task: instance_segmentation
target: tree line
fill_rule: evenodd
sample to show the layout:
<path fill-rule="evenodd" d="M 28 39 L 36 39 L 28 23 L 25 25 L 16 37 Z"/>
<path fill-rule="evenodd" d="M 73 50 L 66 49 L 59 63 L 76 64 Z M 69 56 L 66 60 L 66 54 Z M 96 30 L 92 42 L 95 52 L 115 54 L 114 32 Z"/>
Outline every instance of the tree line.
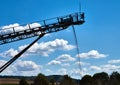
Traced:
<path fill-rule="evenodd" d="M 120 85 L 120 74 L 118 72 L 114 72 L 110 75 L 106 74 L 108 73 L 102 72 L 101 73 L 97 73 L 92 76 L 88 75 L 83 76 L 79 82 L 77 82 L 69 76 L 68 75 L 64 75 L 62 78 L 57 81 L 55 81 L 57 80 L 53 78 L 49 79 L 43 74 L 39 73 L 41 74 L 38 74 L 37 78 L 36 76 L 32 84 L 28 84 L 26 80 L 25 79 L 21 79 L 19 83 L 19 85 Z"/>
<path fill-rule="evenodd" d="M 56 78 L 55 80 L 56 76 L 55 78 L 53 77 L 52 76 L 49 80 L 48 77 L 43 74 L 39 73 L 41 74 L 38 74 L 38 77 L 37 75 L 32 84 L 29 84 L 25 78 L 20 79 L 19 84 L 20 85 L 77 85 L 74 79 L 73 80 L 70 76 L 66 75 L 62 76 L 64 77 L 60 77 L 61 78 L 57 80 Z M 58 77 L 57 77 L 57 78 L 58 78 Z"/>
<path fill-rule="evenodd" d="M 118 72 L 114 72 L 110 75 L 106 74 L 108 73 L 102 72 L 101 73 L 97 73 L 92 76 L 88 75 L 85 75 L 80 81 L 80 85 L 120 85 L 120 74 Z"/>

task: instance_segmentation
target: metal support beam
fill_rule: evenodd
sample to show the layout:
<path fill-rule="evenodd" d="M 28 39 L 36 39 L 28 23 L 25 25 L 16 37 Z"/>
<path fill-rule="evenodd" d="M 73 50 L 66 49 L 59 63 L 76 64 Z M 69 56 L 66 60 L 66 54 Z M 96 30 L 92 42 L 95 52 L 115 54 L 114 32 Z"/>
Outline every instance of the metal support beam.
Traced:
<path fill-rule="evenodd" d="M 5 69 L 17 59 L 25 52 L 33 45 L 34 45 L 34 43 L 38 41 L 40 38 L 44 36 L 44 34 L 40 34 L 42 35 L 38 35 L 40 36 L 30 44 L 19 53 L 16 55 L 6 63 L 1 67 L 0 68 L 0 73 Z"/>
<path fill-rule="evenodd" d="M 36 27 L 32 28 L 31 27 L 29 23 L 28 26 L 30 28 L 19 31 L 15 31 L 17 30 L 15 28 L 17 27 L 9 28 L 0 30 L 0 45 L 13 42 L 20 40 L 21 40 L 37 36 L 43 32 L 46 34 L 49 33 L 60 31 L 65 29 L 72 25 L 80 25 L 84 23 L 85 22 L 84 19 L 84 13 L 73 13 L 75 14 L 70 14 L 65 16 L 59 17 L 54 18 L 40 21 L 39 22 L 35 22 L 35 23 L 39 23 L 41 26 Z M 24 27 L 28 25 L 26 25 L 21 25 L 21 27 Z"/>

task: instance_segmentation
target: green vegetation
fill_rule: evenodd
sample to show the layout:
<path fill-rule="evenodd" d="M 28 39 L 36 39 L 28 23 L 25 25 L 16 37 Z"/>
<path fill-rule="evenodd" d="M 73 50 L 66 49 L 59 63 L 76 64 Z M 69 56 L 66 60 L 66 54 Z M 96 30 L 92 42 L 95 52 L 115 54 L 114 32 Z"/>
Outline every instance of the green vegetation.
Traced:
<path fill-rule="evenodd" d="M 49 85 L 49 82 L 46 76 L 40 73 L 41 74 L 37 74 L 39 75 L 35 78 L 33 85 Z"/>
<path fill-rule="evenodd" d="M 104 72 L 100 72 L 102 73 L 97 73 L 93 75 L 93 77 L 89 75 L 85 75 L 80 81 L 80 85 L 120 85 L 120 74 L 117 72 L 113 72 L 110 76 L 106 73 Z"/>
<path fill-rule="evenodd" d="M 24 78 L 19 81 L 19 85 L 29 85 L 25 79 Z"/>
<path fill-rule="evenodd" d="M 19 84 L 18 85 L 120 85 L 120 74 L 118 72 L 114 72 L 110 75 L 106 74 L 108 73 L 102 72 L 101 73 L 97 73 L 92 76 L 88 75 L 85 75 L 84 78 L 83 76 L 81 80 L 72 79 L 71 77 L 67 75 L 61 76 L 57 75 L 49 76 L 45 76 L 45 75 L 40 73 L 37 77 L 28 78 L 26 77 L 20 78 Z M 0 84 L 3 85 L 16 85 L 18 84 Z M 27 81 L 29 80 L 33 81 L 32 83 L 28 83 Z"/>

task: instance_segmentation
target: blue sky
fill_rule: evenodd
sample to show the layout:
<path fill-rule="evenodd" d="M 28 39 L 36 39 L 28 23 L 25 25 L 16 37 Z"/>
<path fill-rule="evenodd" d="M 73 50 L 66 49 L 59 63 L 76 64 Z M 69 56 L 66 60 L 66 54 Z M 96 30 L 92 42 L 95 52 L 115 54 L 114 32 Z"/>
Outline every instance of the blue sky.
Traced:
<path fill-rule="evenodd" d="M 73 32 L 72 27 L 70 27 L 66 30 L 55 33 L 50 34 L 45 36 L 42 38 L 30 49 L 22 56 L 4 71 L 0 74 L 3 75 L 22 75 L 31 76 L 36 75 L 39 73 L 43 73 L 46 75 L 50 75 L 57 74 L 62 75 L 67 74 L 75 78 L 79 78 L 84 75 L 87 74 L 93 75 L 95 73 L 104 71 L 110 74 L 114 71 L 116 71 L 120 72 L 120 45 L 119 47 L 120 39 L 120 28 L 119 30 L 120 24 L 119 25 L 120 19 L 120 10 L 119 12 L 120 4 L 119 6 L 120 1 L 118 0 L 81 0 L 82 4 L 82 11 L 85 12 L 85 21 L 86 21 L 83 25 L 75 26 L 80 52 L 79 56 L 78 58 L 77 55 L 75 41 Z M 59 16 L 62 16 L 79 11 L 79 0 L 58 0 L 60 1 L 54 0 L 20 0 L 16 2 L 16 0 L 3 0 L 1 1 L 0 2 L 0 11 L 1 9 L 0 18 L 0 25 L 1 29 L 6 26 L 10 26 L 10 25 L 14 26 L 22 24 L 28 24 L 32 22 L 38 21 Z M 29 39 L 28 39 L 11 43 L 2 45 L 0 45 L 0 66 L 1 66 L 13 56 L 36 38 L 31 38 Z M 82 71 L 79 71 L 78 64 L 80 63 L 82 67 Z M 79 57 L 81 61 L 79 63 Z"/>

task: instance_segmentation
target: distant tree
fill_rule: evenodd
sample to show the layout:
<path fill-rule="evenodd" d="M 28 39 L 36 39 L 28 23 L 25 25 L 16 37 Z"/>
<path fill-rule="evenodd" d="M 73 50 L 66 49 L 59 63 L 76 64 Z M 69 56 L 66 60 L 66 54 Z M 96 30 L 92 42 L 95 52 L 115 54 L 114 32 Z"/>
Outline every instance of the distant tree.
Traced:
<path fill-rule="evenodd" d="M 23 78 L 19 81 L 19 85 L 29 85 L 25 79 Z"/>
<path fill-rule="evenodd" d="M 60 81 L 60 85 L 75 85 L 75 83 L 73 79 L 67 75 L 64 75 L 62 80 Z"/>
<path fill-rule="evenodd" d="M 54 78 L 51 78 L 50 81 L 51 85 L 54 85 L 55 83 L 55 82 Z"/>
<path fill-rule="evenodd" d="M 93 75 L 93 78 L 97 81 L 98 85 L 108 85 L 109 81 L 109 77 L 107 73 L 103 72 L 99 73 L 97 73 Z"/>
<path fill-rule="evenodd" d="M 33 85 L 49 85 L 49 84 L 48 80 L 46 76 L 40 73 L 41 74 L 37 74 L 39 75 L 35 78 L 34 83 Z"/>
<path fill-rule="evenodd" d="M 120 74 L 117 72 L 113 72 L 110 76 L 110 81 L 109 85 L 120 85 Z"/>
<path fill-rule="evenodd" d="M 97 82 L 89 75 L 85 75 L 80 81 L 80 85 L 97 85 Z"/>

